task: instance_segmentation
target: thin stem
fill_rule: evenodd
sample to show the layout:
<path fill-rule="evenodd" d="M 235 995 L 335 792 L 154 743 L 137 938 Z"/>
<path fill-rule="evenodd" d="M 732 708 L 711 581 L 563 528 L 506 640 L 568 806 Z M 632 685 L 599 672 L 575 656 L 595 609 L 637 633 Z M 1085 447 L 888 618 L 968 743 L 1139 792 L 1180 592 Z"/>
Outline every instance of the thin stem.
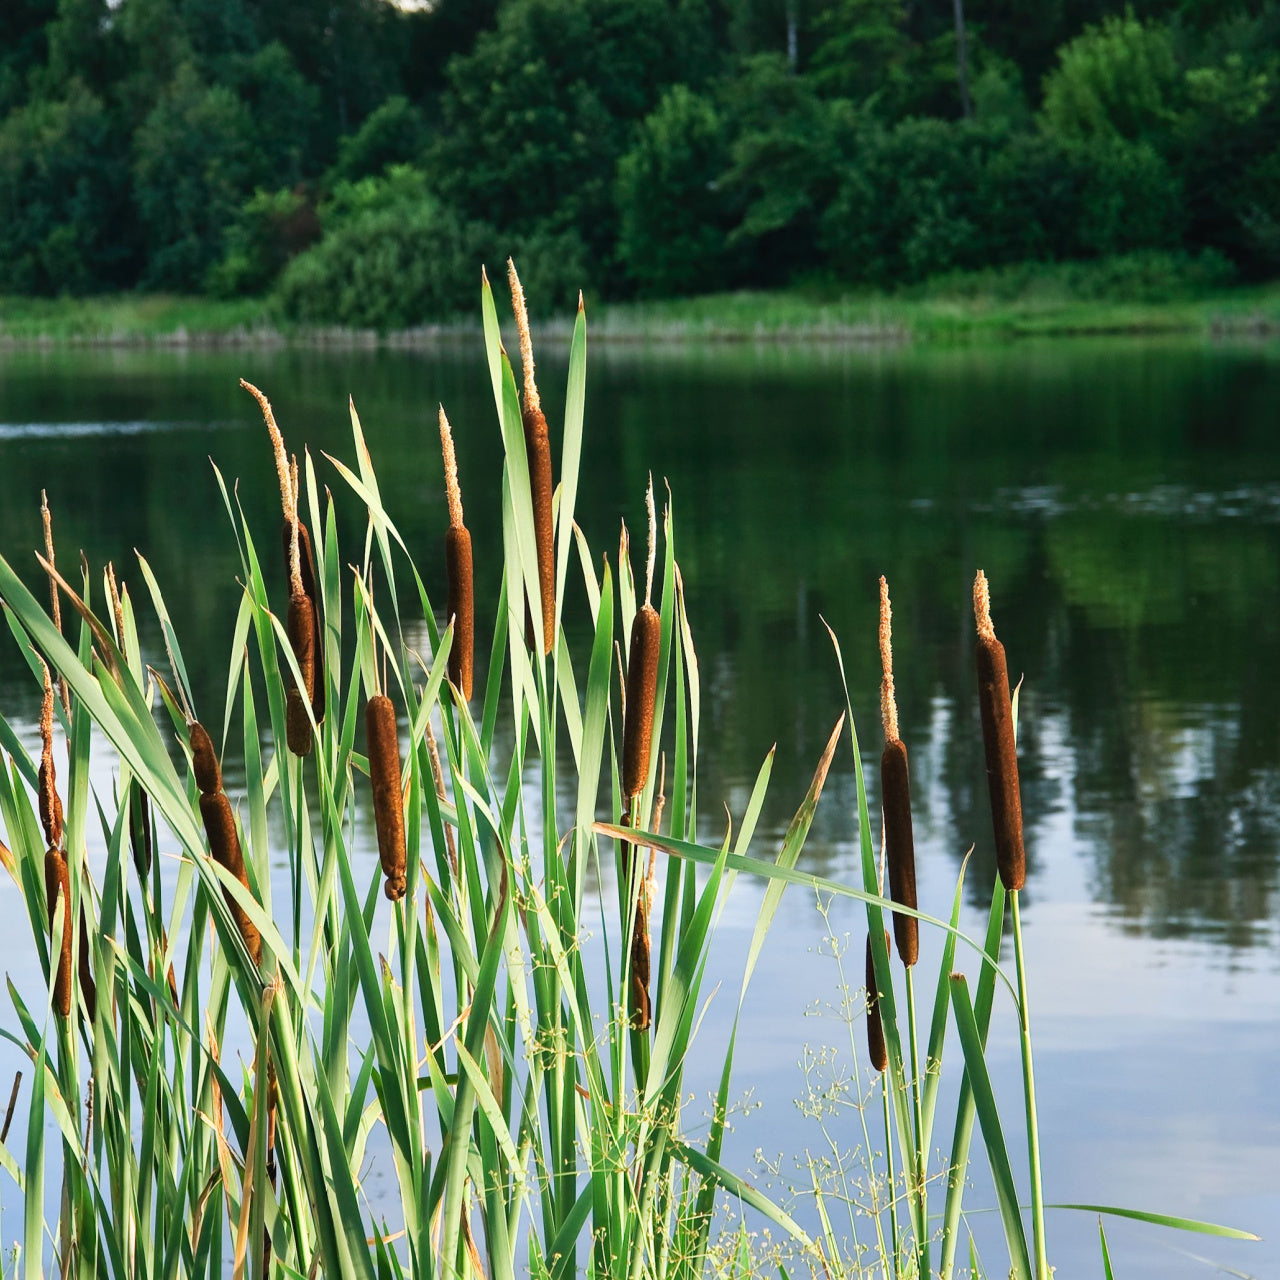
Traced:
<path fill-rule="evenodd" d="M 906 966 L 906 995 L 912 1075 L 912 1084 L 915 1136 L 914 1146 L 916 1166 L 914 1172 L 914 1193 L 919 1205 L 919 1222 L 927 1225 L 927 1197 L 925 1181 L 926 1154 L 922 1147 L 922 1106 L 919 1064 L 917 1021 L 913 987 L 912 966 Z M 927 1234 L 916 1242 L 920 1277 L 928 1277 L 930 1273 L 929 1258 L 929 1242 Z"/>
<path fill-rule="evenodd" d="M 886 1163 L 888 1167 L 888 1200 L 890 1219 L 890 1233 L 893 1261 L 893 1272 L 896 1277 L 899 1273 L 899 1233 L 896 1203 L 896 1177 L 893 1152 L 893 1140 L 890 1113 L 888 1072 L 881 1072 L 882 1098 L 884 1117 Z"/>
<path fill-rule="evenodd" d="M 1018 988 L 1019 1018 L 1032 1198 L 1033 1230 L 1035 1243 L 1037 1280 L 1049 1280 L 1044 1228 L 1044 1205 L 1029 1022 L 1029 1017 L 1019 899 L 1019 891 L 1010 892 Z"/>

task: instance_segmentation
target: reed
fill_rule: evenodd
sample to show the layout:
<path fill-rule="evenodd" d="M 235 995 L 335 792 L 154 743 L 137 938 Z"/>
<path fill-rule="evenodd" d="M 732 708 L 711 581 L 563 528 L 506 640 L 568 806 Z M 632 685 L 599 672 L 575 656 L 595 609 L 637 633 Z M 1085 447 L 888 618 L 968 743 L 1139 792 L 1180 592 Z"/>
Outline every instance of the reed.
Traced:
<path fill-rule="evenodd" d="M 197 721 L 192 721 L 188 728 L 194 771 L 200 793 L 199 808 L 213 858 L 248 891 L 250 886 L 239 835 L 230 802 L 222 790 L 220 765 L 206 729 Z M 247 950 L 256 967 L 261 964 L 262 942 L 260 930 L 234 896 L 224 888 L 224 898 Z"/>
<path fill-rule="evenodd" d="M 460 692 L 465 702 L 470 700 L 473 694 L 475 617 L 472 548 L 470 533 L 465 526 L 452 431 L 444 409 L 439 407 L 439 421 L 449 519 L 445 540 L 447 596 L 447 615 L 454 627 L 448 674 L 450 681 Z"/>
<path fill-rule="evenodd" d="M 369 765 L 379 857 L 385 878 L 384 893 L 389 900 L 398 901 L 406 894 L 406 839 L 401 784 L 401 765 L 397 719 L 394 703 L 384 694 L 378 693 L 369 698 L 366 708 L 366 727 Z"/>
<path fill-rule="evenodd" d="M 523 379 L 522 422 L 527 455 L 541 603 L 543 648 L 544 657 L 552 651 L 555 637 L 555 578 L 553 512 L 553 479 L 548 427 L 536 383 L 530 329 L 524 293 L 513 260 L 508 258 L 508 275 L 520 344 Z"/>
<path fill-rule="evenodd" d="M 976 658 L 979 700 L 988 786 L 998 870 L 1005 891 L 1020 890 L 1026 883 L 1026 861 L 1023 840 L 1020 792 L 1013 717 L 1005 650 L 995 634 L 990 612 L 989 583 L 980 569 L 975 576 L 973 599 L 977 633 Z"/>

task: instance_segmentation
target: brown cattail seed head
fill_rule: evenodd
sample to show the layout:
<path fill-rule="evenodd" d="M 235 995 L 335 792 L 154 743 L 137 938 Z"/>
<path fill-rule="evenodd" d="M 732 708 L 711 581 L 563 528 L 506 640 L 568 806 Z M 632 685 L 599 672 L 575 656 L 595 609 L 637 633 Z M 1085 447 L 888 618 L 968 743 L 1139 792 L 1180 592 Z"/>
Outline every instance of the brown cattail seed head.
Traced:
<path fill-rule="evenodd" d="M 367 743 L 380 862 L 386 879 L 385 893 L 393 901 L 403 897 L 406 891 L 406 846 L 397 722 L 394 704 L 386 695 L 378 694 L 370 698 L 366 710 Z"/>
<path fill-rule="evenodd" d="M 201 795 L 199 803 L 213 858 L 248 890 L 249 884 L 243 854 L 230 803 L 224 793 Z M 257 927 L 234 897 L 224 890 L 224 896 L 238 930 L 255 965 L 261 961 L 261 936 Z"/>
<path fill-rule="evenodd" d="M 1022 831 L 1021 803 L 1011 699 L 1004 647 L 995 636 L 991 623 L 985 575 L 979 571 L 974 593 L 978 632 L 976 659 L 984 749 L 998 869 L 1003 886 L 1008 891 L 1020 890 L 1025 884 L 1026 870 Z"/>
<path fill-rule="evenodd" d="M 460 691 L 464 699 L 469 701 L 472 695 L 474 670 L 474 591 L 471 537 L 464 526 L 454 526 L 447 530 L 445 539 L 448 612 L 454 623 L 454 633 L 448 663 L 449 679 Z"/>
<path fill-rule="evenodd" d="M 323 636 L 319 594 L 316 579 L 312 544 L 307 525 L 301 519 L 291 520 L 286 517 L 282 526 L 282 547 L 286 572 L 292 583 L 292 551 L 294 531 L 296 526 L 298 546 L 298 569 L 302 590 L 311 602 L 313 619 L 313 646 L 316 676 L 314 680 L 311 700 L 313 715 L 318 725 L 324 719 L 326 690 L 323 675 Z"/>
<path fill-rule="evenodd" d="M 641 793 L 647 783 L 651 750 L 661 629 L 660 616 L 651 604 L 644 604 L 633 618 L 626 684 L 623 747 L 623 792 L 628 797 Z"/>
<path fill-rule="evenodd" d="M 869 934 L 866 945 L 866 985 L 868 1002 L 867 1021 L 868 1047 L 871 1064 L 876 1071 L 883 1073 L 887 1068 L 887 1053 L 879 1004 L 878 986 L 874 968 L 872 945 Z M 888 945 L 888 936 L 886 932 L 886 948 Z"/>
<path fill-rule="evenodd" d="M 907 750 L 899 739 L 886 743 L 881 760 L 882 799 L 885 825 L 886 856 L 891 896 L 894 901 L 914 910 L 917 906 L 917 898 Z M 893 919 L 893 928 L 898 953 L 905 966 L 915 965 L 918 958 L 918 920 L 895 912 Z"/>
<path fill-rule="evenodd" d="M 204 795 L 214 795 L 222 789 L 222 781 L 219 762 L 209 734 L 200 722 L 194 721 L 190 724 L 189 734 L 193 763 L 193 770 L 199 791 Z"/>
<path fill-rule="evenodd" d="M 59 956 L 50 959 L 54 966 L 54 989 L 53 1006 L 58 1015 L 65 1019 L 70 1014 L 72 971 L 71 954 L 72 924 L 70 912 L 70 883 L 69 870 L 65 857 L 59 849 L 51 847 L 45 853 L 44 872 L 51 939 L 53 935 L 59 894 L 63 903 L 63 931 Z"/>
<path fill-rule="evenodd" d="M 51 847 L 60 847 L 63 839 L 64 815 L 61 801 L 56 789 L 56 776 L 53 757 L 53 736 L 54 702 L 53 688 L 48 668 L 41 662 L 44 688 L 40 723 L 41 745 L 41 761 L 38 772 L 39 794 L 39 812 L 47 843 Z"/>
<path fill-rule="evenodd" d="M 553 487 L 551 458 L 547 423 L 541 408 L 535 405 L 531 409 L 527 404 L 522 414 L 529 470 L 543 627 L 543 653 L 550 654 L 554 641 L 554 576 Z"/>
<path fill-rule="evenodd" d="M 308 709 L 313 697 L 316 679 L 315 662 L 315 615 L 311 602 L 305 594 L 295 593 L 290 599 L 287 617 L 287 631 L 301 675 L 301 685 L 289 688 L 286 698 L 286 735 L 289 751 L 301 757 L 310 753 L 312 742 L 312 732 Z"/>

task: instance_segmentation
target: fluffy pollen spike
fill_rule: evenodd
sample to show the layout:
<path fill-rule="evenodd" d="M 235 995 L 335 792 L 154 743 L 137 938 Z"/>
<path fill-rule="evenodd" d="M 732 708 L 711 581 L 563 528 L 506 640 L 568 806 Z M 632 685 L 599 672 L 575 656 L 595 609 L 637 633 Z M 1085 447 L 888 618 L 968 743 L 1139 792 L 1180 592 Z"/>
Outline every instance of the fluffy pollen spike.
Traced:
<path fill-rule="evenodd" d="M 885 738 L 888 743 L 899 738 L 898 719 L 893 672 L 891 624 L 892 613 L 886 577 L 881 576 L 879 580 L 880 596 L 879 631 L 879 645 L 882 669 L 881 698 L 881 712 Z"/>
<path fill-rule="evenodd" d="M 524 405 L 526 411 L 540 411 L 540 401 L 536 385 L 531 335 L 524 292 L 513 259 L 509 257 L 507 263 L 509 285 L 512 297 L 512 303 L 518 331 L 523 375 Z"/>
<path fill-rule="evenodd" d="M 242 378 L 239 385 L 251 394 L 259 404 L 273 449 L 280 488 L 284 515 L 289 520 L 296 520 L 296 507 L 289 463 L 282 436 L 276 423 L 270 403 L 264 393 L 255 386 Z"/>

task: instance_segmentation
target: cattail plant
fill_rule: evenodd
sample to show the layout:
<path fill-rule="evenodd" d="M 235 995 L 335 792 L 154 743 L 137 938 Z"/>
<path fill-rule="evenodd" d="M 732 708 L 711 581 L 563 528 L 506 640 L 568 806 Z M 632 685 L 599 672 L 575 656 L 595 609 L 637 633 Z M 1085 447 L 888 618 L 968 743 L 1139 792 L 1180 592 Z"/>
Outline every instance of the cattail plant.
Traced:
<path fill-rule="evenodd" d="M 384 693 L 378 692 L 369 698 L 366 709 L 367 744 L 379 856 L 385 879 L 384 891 L 387 898 L 397 902 L 406 894 L 406 844 L 397 720 L 394 704 Z"/>
<path fill-rule="evenodd" d="M 299 672 L 301 682 L 291 685 L 286 694 L 286 739 L 289 750 L 299 757 L 309 755 L 312 744 L 312 717 L 318 724 L 323 712 L 323 693 L 317 705 L 317 686 L 324 684 L 318 604 L 310 537 L 306 534 L 307 572 L 304 577 L 302 550 L 304 531 L 297 509 L 298 487 L 296 460 L 291 466 L 269 402 L 258 388 L 241 378 L 240 383 L 259 403 L 272 445 L 281 493 L 290 595 L 286 621 L 286 630 Z"/>
<path fill-rule="evenodd" d="M 990 614 L 989 587 L 985 574 L 979 569 L 975 578 L 973 598 L 978 639 L 976 650 L 979 700 L 990 804 L 992 814 L 997 864 L 1002 883 L 1007 891 L 1021 890 L 1026 880 L 1025 853 L 1023 843 L 1020 792 L 1011 699 L 1004 647 L 996 637 Z"/>
<path fill-rule="evenodd" d="M 1026 881 L 1026 861 L 1023 838 L 1015 727 L 1004 647 L 996 637 L 991 618 L 989 585 L 983 570 L 978 570 L 974 581 L 973 602 L 977 633 L 976 660 L 984 749 L 998 871 L 1002 885 L 1009 893 L 1018 987 L 1018 1008 L 1027 1123 L 1028 1153 L 1031 1181 L 1036 1280 L 1048 1280 L 1050 1273 L 1046 1249 L 1044 1221 L 1044 1203 L 1034 1085 L 1024 949 L 1020 913 L 1020 892 Z"/>
<path fill-rule="evenodd" d="M 448 614 L 455 626 L 448 664 L 449 679 L 467 702 L 472 697 L 474 664 L 474 598 L 472 548 L 470 535 L 464 524 L 456 457 L 450 424 L 442 405 L 438 411 L 449 519 L 445 540 Z"/>
<path fill-rule="evenodd" d="M 633 619 L 628 660 L 623 722 L 623 792 L 626 799 L 624 826 L 637 824 L 639 797 L 648 783 L 661 633 L 660 616 L 652 604 L 652 585 L 656 554 L 656 516 L 651 476 L 646 495 L 648 522 L 648 544 L 645 601 Z M 642 883 L 638 884 L 630 957 L 631 988 L 634 1024 L 638 1030 L 646 1030 L 651 1022 L 650 979 L 650 949 L 647 896 Z M 634 846 L 624 844 L 624 864 L 629 878 L 634 880 Z"/>
<path fill-rule="evenodd" d="M 69 868 L 63 848 L 64 822 L 62 805 L 57 793 L 52 749 L 54 705 L 53 687 L 47 667 L 42 663 L 44 674 L 44 695 L 40 722 L 42 753 L 39 774 L 39 810 L 47 846 L 44 861 L 44 870 L 50 937 L 54 932 L 59 895 L 63 904 L 63 928 L 59 954 L 54 961 L 53 1008 L 62 1019 L 69 1017 L 72 1003 L 72 930 Z"/>
<path fill-rule="evenodd" d="M 891 608 L 886 578 L 880 577 L 879 645 L 882 665 L 881 706 L 885 743 L 881 761 L 882 800 L 885 829 L 885 847 L 891 896 L 894 901 L 914 910 L 917 906 L 917 896 L 907 750 L 899 735 L 893 672 L 891 634 Z M 898 953 L 905 967 L 914 965 L 918 958 L 918 922 L 915 918 L 894 912 L 893 931 Z"/>
<path fill-rule="evenodd" d="M 194 773 L 200 794 L 199 805 L 211 852 L 216 862 L 237 879 L 246 890 L 250 888 L 241 845 L 230 803 L 222 788 L 220 764 L 209 734 L 201 723 L 193 720 L 189 725 L 189 737 Z M 260 931 L 234 896 L 224 889 L 224 897 L 247 949 L 255 965 L 260 964 L 262 947 Z"/>
<path fill-rule="evenodd" d="M 553 508 L 553 480 L 548 428 L 536 384 L 530 330 L 524 293 L 513 260 L 508 259 L 508 274 L 521 351 L 524 400 L 522 408 L 522 419 L 528 464 L 541 601 L 544 655 L 549 654 L 554 646 L 555 610 Z"/>

